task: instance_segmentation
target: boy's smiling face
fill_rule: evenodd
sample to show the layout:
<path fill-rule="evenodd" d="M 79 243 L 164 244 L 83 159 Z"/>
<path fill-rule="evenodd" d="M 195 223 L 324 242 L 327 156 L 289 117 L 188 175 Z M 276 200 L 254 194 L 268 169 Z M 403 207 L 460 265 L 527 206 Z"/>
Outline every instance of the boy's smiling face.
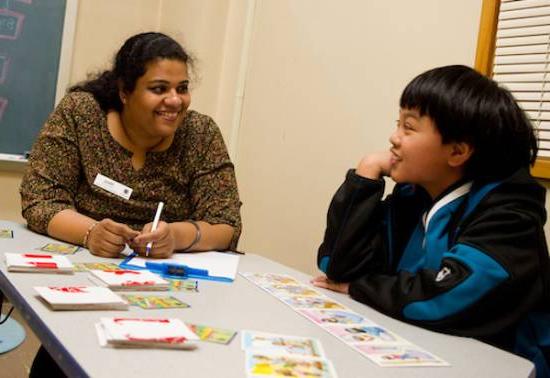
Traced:
<path fill-rule="evenodd" d="M 434 198 L 463 176 L 463 165 L 456 165 L 453 160 L 456 153 L 457 144 L 453 143 L 443 144 L 441 135 L 432 119 L 426 115 L 421 116 L 416 109 L 400 109 L 398 126 L 390 138 L 392 156 L 390 174 L 393 180 L 399 183 L 408 183 L 420 185 Z"/>

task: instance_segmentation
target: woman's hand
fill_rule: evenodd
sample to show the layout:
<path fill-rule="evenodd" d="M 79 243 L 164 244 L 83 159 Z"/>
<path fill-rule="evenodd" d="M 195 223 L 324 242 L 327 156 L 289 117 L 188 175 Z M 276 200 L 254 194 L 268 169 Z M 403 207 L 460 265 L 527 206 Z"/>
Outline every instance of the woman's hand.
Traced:
<path fill-rule="evenodd" d="M 314 278 L 309 282 L 315 286 L 327 289 L 346 294 L 349 294 L 349 283 L 338 283 L 328 279 L 325 274 Z"/>
<path fill-rule="evenodd" d="M 132 239 L 139 235 L 139 232 L 132 229 L 128 226 L 124 224 L 116 222 L 110 219 L 104 219 L 96 224 L 90 231 L 87 238 L 87 247 L 93 255 L 104 257 L 118 257 L 120 253 L 124 250 L 126 244 L 130 243 Z"/>
<path fill-rule="evenodd" d="M 173 255 L 176 243 L 175 235 L 170 224 L 160 221 L 156 230 L 151 232 L 152 222 L 145 225 L 141 233 L 130 242 L 130 247 L 134 249 L 134 251 L 140 255 L 145 256 L 146 254 L 146 244 L 153 241 L 152 247 L 149 253 L 149 257 L 158 258 L 168 258 Z"/>
<path fill-rule="evenodd" d="M 390 151 L 383 151 L 370 154 L 362 158 L 357 167 L 355 171 L 357 175 L 371 179 L 379 180 L 383 176 L 387 176 L 390 174 L 391 166 L 391 159 L 392 155 Z"/>

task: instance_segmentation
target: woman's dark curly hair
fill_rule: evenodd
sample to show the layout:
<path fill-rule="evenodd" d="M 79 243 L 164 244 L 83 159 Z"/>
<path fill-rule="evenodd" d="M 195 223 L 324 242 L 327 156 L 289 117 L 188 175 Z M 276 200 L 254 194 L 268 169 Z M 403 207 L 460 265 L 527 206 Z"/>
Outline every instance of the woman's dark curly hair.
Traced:
<path fill-rule="evenodd" d="M 179 43 L 165 34 L 154 32 L 148 32 L 135 35 L 127 39 L 115 56 L 113 68 L 100 73 L 90 80 L 78 84 L 70 88 L 69 92 L 81 91 L 90 92 L 98 102 L 102 110 L 106 112 L 110 110 L 121 111 L 123 106 L 119 96 L 119 84 L 124 92 L 131 93 L 135 88 L 137 80 L 145 74 L 148 64 L 159 59 L 169 59 L 181 61 L 189 67 L 193 64 L 192 59 Z"/>

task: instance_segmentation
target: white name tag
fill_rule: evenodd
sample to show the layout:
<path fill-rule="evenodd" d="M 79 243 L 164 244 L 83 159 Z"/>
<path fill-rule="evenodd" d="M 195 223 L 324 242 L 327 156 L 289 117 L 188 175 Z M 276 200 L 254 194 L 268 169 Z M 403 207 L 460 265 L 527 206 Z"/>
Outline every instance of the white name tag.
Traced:
<path fill-rule="evenodd" d="M 95 185 L 111 193 L 123 198 L 127 200 L 129 199 L 131 195 L 133 190 L 130 188 L 101 174 L 98 173 L 94 181 L 94 185 Z"/>

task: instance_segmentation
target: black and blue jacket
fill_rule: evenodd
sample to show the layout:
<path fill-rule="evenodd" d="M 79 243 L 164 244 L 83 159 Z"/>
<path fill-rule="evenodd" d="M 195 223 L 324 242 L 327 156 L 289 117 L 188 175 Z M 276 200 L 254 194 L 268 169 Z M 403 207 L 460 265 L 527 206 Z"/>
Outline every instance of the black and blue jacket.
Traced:
<path fill-rule="evenodd" d="M 546 220 L 545 189 L 532 178 L 525 168 L 505 180 L 481 185 L 459 182 L 433 201 L 423 189 L 417 186 L 400 184 L 383 201 L 384 181 L 367 179 L 349 171 L 345 181 L 334 196 L 328 211 L 326 232 L 318 253 L 318 265 L 332 281 L 350 283 L 349 292 L 351 297 L 393 317 L 441 332 L 476 338 L 529 358 L 535 362 L 538 376 L 550 376 L 546 361 L 550 355 L 550 281 L 549 260 L 543 226 Z"/>

